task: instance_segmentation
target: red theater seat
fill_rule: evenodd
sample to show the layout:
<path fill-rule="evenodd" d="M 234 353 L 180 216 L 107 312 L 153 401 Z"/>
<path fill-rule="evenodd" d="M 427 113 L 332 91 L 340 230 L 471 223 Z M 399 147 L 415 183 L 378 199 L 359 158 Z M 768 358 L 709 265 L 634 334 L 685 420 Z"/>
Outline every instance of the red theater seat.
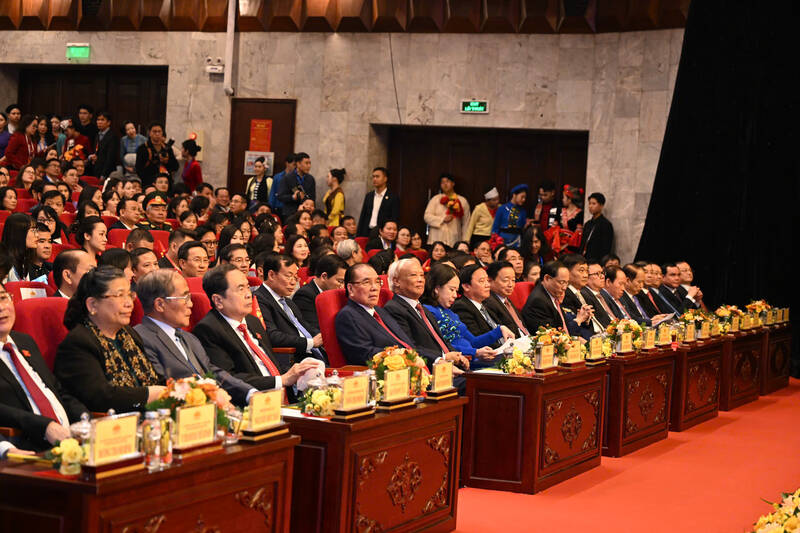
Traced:
<path fill-rule="evenodd" d="M 517 309 L 521 310 L 535 286 L 535 283 L 529 282 L 517 282 L 511 295 L 510 299 Z"/>
<path fill-rule="evenodd" d="M 15 188 L 17 195 L 18 200 L 23 199 L 31 199 L 32 197 L 30 191 L 24 188 Z"/>
<path fill-rule="evenodd" d="M 33 337 L 37 344 L 47 365 L 52 369 L 54 362 L 57 347 L 67 334 L 67 330 L 63 323 L 64 315 L 69 299 L 52 297 L 50 298 L 34 298 L 22 301 L 15 305 L 16 315 L 15 330 L 25 333 Z"/>
<path fill-rule="evenodd" d="M 5 283 L 6 290 L 10 293 L 15 304 L 16 304 L 25 299 L 47 297 L 52 296 L 54 292 L 47 283 L 32 281 L 18 281 L 16 282 L 9 282 Z M 38 289 L 45 292 L 42 294 L 36 294 L 30 289 Z"/>
<path fill-rule="evenodd" d="M 72 225 L 73 224 L 76 217 L 76 213 L 74 213 L 62 212 L 62 213 L 59 217 L 59 219 L 62 223 L 68 227 Z"/>
<path fill-rule="evenodd" d="M 386 285 L 380 288 L 379 299 L 378 305 L 382 307 L 389 301 L 393 298 L 394 294 L 391 290 L 390 291 Z"/>
<path fill-rule="evenodd" d="M 188 330 L 191 332 L 195 326 L 211 309 L 210 302 L 205 293 L 191 292 L 192 305 L 190 323 Z"/>
<path fill-rule="evenodd" d="M 95 187 L 100 187 L 100 182 L 99 178 L 92 176 L 85 175 L 80 177 L 81 180 L 88 185 Z"/>
<path fill-rule="evenodd" d="M 140 324 L 144 316 L 144 313 L 142 305 L 139 299 L 137 297 L 134 301 L 134 306 L 131 314 L 130 325 L 132 327 Z"/>
<path fill-rule="evenodd" d="M 7 210 L 0 210 L 0 222 L 5 222 L 9 215 L 10 217 L 11 212 Z"/>
<path fill-rule="evenodd" d="M 104 220 L 103 221 L 107 228 L 109 228 L 118 221 L 118 217 L 114 216 L 106 215 L 104 215 L 100 217 Z"/>
<path fill-rule="evenodd" d="M 250 287 L 258 287 L 263 283 L 262 280 L 257 277 L 253 276 L 248 276 L 248 282 Z"/>
<path fill-rule="evenodd" d="M 15 211 L 16 212 L 28 213 L 37 203 L 35 199 L 31 198 L 19 198 Z"/>
<path fill-rule="evenodd" d="M 368 237 L 355 237 L 355 240 L 359 245 L 364 250 L 368 241 Z"/>
<path fill-rule="evenodd" d="M 205 294 L 202 285 L 202 277 L 189 277 L 185 278 L 189 287 L 190 292 L 195 293 L 201 293 Z"/>
<path fill-rule="evenodd" d="M 329 366 L 334 368 L 345 366 L 347 363 L 337 339 L 335 329 L 335 318 L 340 309 L 346 304 L 347 298 L 344 289 L 335 289 L 322 292 L 317 297 L 315 302 L 321 333 L 323 337 L 324 345 L 329 361 Z"/>
<path fill-rule="evenodd" d="M 154 251 L 158 257 L 162 257 L 166 253 L 169 248 L 168 242 L 171 232 L 162 230 L 149 230 L 154 239 Z"/>
<path fill-rule="evenodd" d="M 126 240 L 131 230 L 123 229 L 113 229 L 108 231 L 107 237 L 108 239 L 108 245 L 111 247 L 120 248 L 124 248 Z"/>
<path fill-rule="evenodd" d="M 58 255 L 61 251 L 71 249 L 77 249 L 77 247 L 73 245 L 69 244 L 60 244 L 54 243 L 51 245 L 52 249 L 51 254 L 50 261 L 53 261 Z"/>

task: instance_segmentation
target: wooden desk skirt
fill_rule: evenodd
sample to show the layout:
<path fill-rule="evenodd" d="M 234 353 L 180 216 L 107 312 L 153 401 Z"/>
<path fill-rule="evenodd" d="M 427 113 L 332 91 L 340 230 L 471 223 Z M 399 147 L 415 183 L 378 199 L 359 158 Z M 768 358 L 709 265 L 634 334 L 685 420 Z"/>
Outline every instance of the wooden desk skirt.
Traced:
<path fill-rule="evenodd" d="M 338 422 L 309 418 L 287 418 L 292 433 L 302 436 L 302 442 L 296 447 L 291 530 L 298 533 L 328 532 L 429 531 L 450 531 L 455 529 L 463 410 L 466 399 L 458 398 L 437 403 L 425 403 L 409 409 L 349 422 Z"/>
<path fill-rule="evenodd" d="M 668 432 L 674 369 L 674 352 L 668 347 L 651 352 L 644 352 L 632 359 L 613 358 L 608 361 L 610 368 L 603 451 L 603 455 L 618 457 L 627 454 L 659 440 L 667 438 Z"/>
<path fill-rule="evenodd" d="M 603 418 L 608 367 L 604 364 L 596 367 L 570 371 L 559 370 L 555 375 L 522 377 L 499 374 L 467 373 L 467 395 L 470 400 L 467 409 L 462 467 L 462 478 L 466 486 L 517 492 L 534 493 L 581 473 L 600 464 L 603 435 Z"/>
<path fill-rule="evenodd" d="M 789 323 L 785 323 L 774 326 L 765 327 L 766 333 L 764 337 L 764 344 L 761 368 L 760 394 L 765 395 L 788 386 L 791 367 L 791 327 Z"/>
<path fill-rule="evenodd" d="M 766 331 L 760 330 L 749 330 L 725 336 L 723 342 L 721 383 L 720 406 L 720 411 L 728 411 L 750 402 L 757 400 L 759 395 L 762 361 L 764 354 Z"/>
<path fill-rule="evenodd" d="M 723 343 L 720 336 L 709 340 L 680 345 L 675 353 L 675 372 L 670 421 L 670 431 L 683 431 L 697 424 L 718 416 L 721 380 L 722 354 Z"/>
<path fill-rule="evenodd" d="M 51 475 L 56 471 L 39 465 L 0 461 L 0 531 L 54 532 L 153 533 L 200 531 L 250 532 L 255 531 L 289 532 L 294 446 L 301 440 L 295 436 L 288 435 L 284 438 L 262 444 L 234 445 L 217 454 L 189 461 L 161 472 L 150 474 L 144 471 L 107 478 L 93 484 Z"/>

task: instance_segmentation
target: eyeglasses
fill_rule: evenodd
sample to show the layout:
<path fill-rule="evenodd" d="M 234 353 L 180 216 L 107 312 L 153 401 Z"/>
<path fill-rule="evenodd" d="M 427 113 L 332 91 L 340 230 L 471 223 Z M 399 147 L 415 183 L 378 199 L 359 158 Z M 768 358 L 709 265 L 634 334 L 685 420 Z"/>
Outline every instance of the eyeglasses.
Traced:
<path fill-rule="evenodd" d="M 230 263 L 237 264 L 245 264 L 249 265 L 250 263 L 250 258 L 248 257 L 237 257 L 239 258 L 234 258 L 230 260 Z"/>
<path fill-rule="evenodd" d="M 191 294 L 187 294 L 183 296 L 168 296 L 163 299 L 169 300 L 182 301 L 184 302 L 182 303 L 189 304 L 191 301 Z"/>
<path fill-rule="evenodd" d="M 605 278 L 605 276 L 603 272 L 596 272 L 594 273 L 589 273 L 589 277 L 592 277 Z"/>
<path fill-rule="evenodd" d="M 199 264 L 203 264 L 207 265 L 211 263 L 207 257 L 203 258 L 204 257 L 195 257 L 187 260 L 193 262 L 191 263 Z"/>
<path fill-rule="evenodd" d="M 383 280 L 380 278 L 376 278 L 374 279 L 366 279 L 356 282 L 351 282 L 351 284 L 356 285 L 363 287 L 372 286 L 376 286 L 380 287 L 383 286 Z"/>
<path fill-rule="evenodd" d="M 108 299 L 123 300 L 128 299 L 133 302 L 137 296 L 136 292 L 131 291 L 126 293 L 119 293 L 111 295 L 103 295 L 98 298 L 103 299 Z"/>
<path fill-rule="evenodd" d="M 12 302 L 12 297 L 10 293 L 6 292 L 0 292 L 0 304 L 7 304 Z"/>
<path fill-rule="evenodd" d="M 207 247 L 215 247 L 218 245 L 218 241 L 214 240 L 213 241 L 203 240 L 205 241 L 200 241 L 201 243 L 202 244 Z"/>

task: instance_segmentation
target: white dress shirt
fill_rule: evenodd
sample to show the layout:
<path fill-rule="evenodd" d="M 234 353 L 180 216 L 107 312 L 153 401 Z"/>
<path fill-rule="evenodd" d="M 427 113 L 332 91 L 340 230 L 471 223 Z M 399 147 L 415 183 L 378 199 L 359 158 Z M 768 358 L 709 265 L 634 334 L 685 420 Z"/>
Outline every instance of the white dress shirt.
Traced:
<path fill-rule="evenodd" d="M 233 330 L 234 332 L 248 350 L 255 362 L 262 376 L 271 376 L 269 371 L 259 356 L 250 348 L 241 331 L 237 329 L 241 323 L 246 325 L 246 320 L 243 319 L 241 322 L 235 320 L 223 314 L 222 315 L 223 317 Z M 275 375 L 275 389 L 282 389 L 282 380 L 280 375 Z M 253 342 L 257 342 L 254 334 L 247 327 L 248 334 Z M 264 354 L 268 357 L 268 354 Z"/>
<path fill-rule="evenodd" d="M 376 191 L 374 192 L 373 203 L 373 207 L 369 225 L 370 230 L 378 225 L 378 214 L 380 207 L 388 188 L 384 188 L 384 190 L 380 193 Z"/>

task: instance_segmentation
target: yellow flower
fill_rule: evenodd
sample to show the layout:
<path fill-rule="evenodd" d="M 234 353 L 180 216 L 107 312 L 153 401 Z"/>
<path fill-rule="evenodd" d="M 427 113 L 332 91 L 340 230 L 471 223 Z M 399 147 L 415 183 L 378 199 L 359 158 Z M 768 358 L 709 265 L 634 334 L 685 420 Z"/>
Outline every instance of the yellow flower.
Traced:
<path fill-rule="evenodd" d="M 341 389 L 337 388 L 332 388 L 331 393 L 333 403 L 337 405 L 341 403 Z"/>
<path fill-rule="evenodd" d="M 530 367 L 531 365 L 531 360 L 529 356 L 525 356 L 522 361 L 523 365 L 527 366 L 525 367 Z"/>
<path fill-rule="evenodd" d="M 518 366 L 514 370 L 514 374 L 517 375 L 524 375 L 526 372 L 527 371 L 523 368 Z"/>
<path fill-rule="evenodd" d="M 380 353 L 378 353 L 374 355 L 372 359 L 375 364 L 380 364 L 380 363 L 382 359 L 382 354 Z"/>
<path fill-rule="evenodd" d="M 202 389 L 198 388 L 192 388 L 187 392 L 185 399 L 185 404 L 188 406 L 194 406 L 203 405 L 206 401 L 206 396 Z"/>
<path fill-rule="evenodd" d="M 405 359 L 402 355 L 392 354 L 384 359 L 384 363 L 389 370 L 400 370 L 406 367 Z"/>
<path fill-rule="evenodd" d="M 793 532 L 797 530 L 800 525 L 800 520 L 797 516 L 792 516 L 783 525 L 784 529 L 788 532 Z"/>
<path fill-rule="evenodd" d="M 323 409 L 327 408 L 330 404 L 331 400 L 330 396 L 327 391 L 319 389 L 313 392 L 312 395 L 311 400 L 314 405 L 319 407 Z"/>
<path fill-rule="evenodd" d="M 539 339 L 541 343 L 541 344 L 546 345 L 552 344 L 552 339 L 550 335 L 548 334 L 544 334 L 546 335 L 542 335 Z"/>
<path fill-rule="evenodd" d="M 55 446 L 57 447 L 52 448 L 51 453 L 54 455 L 60 455 L 62 452 L 60 447 L 59 446 Z"/>
<path fill-rule="evenodd" d="M 80 448 L 80 443 L 76 439 L 72 438 L 68 438 L 61 441 L 59 445 L 62 451 L 75 448 Z"/>
<path fill-rule="evenodd" d="M 614 333 L 614 328 L 613 324 L 610 324 L 606 329 L 606 333 L 610 335 Z"/>
<path fill-rule="evenodd" d="M 71 463 L 77 463 L 81 461 L 83 457 L 83 449 L 79 446 L 77 447 L 70 447 L 62 450 L 61 458 L 62 462 Z"/>

